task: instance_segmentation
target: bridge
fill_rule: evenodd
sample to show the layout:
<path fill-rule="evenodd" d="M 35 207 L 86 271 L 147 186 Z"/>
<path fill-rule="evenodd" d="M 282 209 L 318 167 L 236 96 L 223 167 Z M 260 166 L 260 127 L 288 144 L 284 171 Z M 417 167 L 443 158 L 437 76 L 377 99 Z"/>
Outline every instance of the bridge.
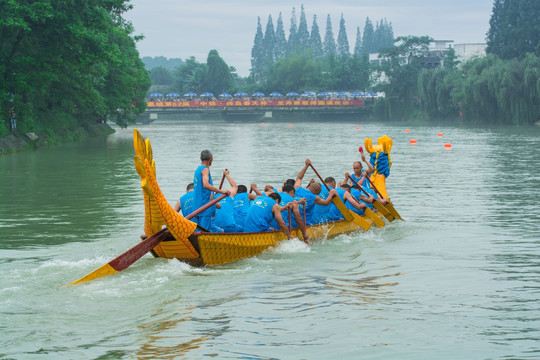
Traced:
<path fill-rule="evenodd" d="M 148 101 L 145 113 L 138 118 L 140 122 L 150 122 L 160 119 L 179 119 L 192 120 L 219 119 L 229 121 L 259 121 L 309 119 L 346 119 L 355 120 L 365 117 L 370 113 L 373 103 L 373 99 L 317 100 L 244 100 L 189 101 Z"/>

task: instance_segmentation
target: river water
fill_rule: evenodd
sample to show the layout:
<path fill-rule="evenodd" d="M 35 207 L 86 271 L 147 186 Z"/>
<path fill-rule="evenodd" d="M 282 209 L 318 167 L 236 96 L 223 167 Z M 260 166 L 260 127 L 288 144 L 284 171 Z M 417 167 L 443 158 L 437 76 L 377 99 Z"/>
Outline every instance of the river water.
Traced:
<path fill-rule="evenodd" d="M 148 254 L 125 271 L 76 286 L 63 286 L 100 266 L 139 242 L 144 217 L 140 182 L 133 165 L 132 128 L 120 130 L 108 137 L 0 157 L 0 359 L 439 359 L 540 359 L 540 129 L 410 125 L 394 124 L 341 122 L 249 123 L 163 121 L 137 127 L 153 146 L 158 182 L 172 205 L 192 178 L 201 149 L 210 148 L 214 154 L 213 174 L 216 183 L 225 167 L 239 183 L 278 184 L 297 174 L 308 156 L 320 174 L 341 179 L 345 171 L 350 171 L 365 137 L 391 136 L 394 143 L 391 154 L 393 165 L 387 184 L 390 197 L 405 221 L 394 221 L 385 227 L 306 245 L 295 239 L 261 255 L 222 266 L 195 268 L 175 260 L 155 259 Z"/>

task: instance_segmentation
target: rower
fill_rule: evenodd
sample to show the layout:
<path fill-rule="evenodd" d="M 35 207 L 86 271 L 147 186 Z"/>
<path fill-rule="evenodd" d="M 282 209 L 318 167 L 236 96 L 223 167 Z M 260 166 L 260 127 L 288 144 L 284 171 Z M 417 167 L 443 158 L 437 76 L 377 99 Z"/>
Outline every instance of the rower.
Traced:
<path fill-rule="evenodd" d="M 193 183 L 191 183 L 187 185 L 186 189 L 186 193 L 179 198 L 176 203 L 174 207 L 174 211 L 178 212 L 182 209 L 182 215 L 185 217 L 191 213 L 194 210 L 193 205 L 194 200 Z"/>
<path fill-rule="evenodd" d="M 228 169 L 225 169 L 223 174 L 227 179 L 231 187 L 229 191 L 230 195 L 222 199 L 219 203 L 222 207 L 217 208 L 215 217 L 213 219 L 213 224 L 219 228 L 223 229 L 224 232 L 242 232 L 243 227 L 237 224 L 236 225 L 234 214 L 234 199 L 237 194 L 238 187 L 235 181 L 231 177 Z"/>
<path fill-rule="evenodd" d="M 306 210 L 306 225 L 310 225 L 314 224 L 313 213 L 315 204 L 323 206 L 328 206 L 331 202 L 333 197 L 337 195 L 336 191 L 334 189 L 330 189 L 327 198 L 323 199 L 318 196 L 321 192 L 321 185 L 312 179 L 305 189 L 301 186 L 304 175 L 311 163 L 310 159 L 306 159 L 304 168 L 299 173 L 296 179 L 295 186 L 295 198 L 299 203 L 302 199 L 306 199 L 306 204 L 299 207 L 301 212 L 305 206 Z"/>
<path fill-rule="evenodd" d="M 272 193 L 268 196 L 260 196 L 254 199 L 246 217 L 244 225 L 244 232 L 254 232 L 273 231 L 270 225 L 275 218 L 282 232 L 286 235 L 288 239 L 291 239 L 292 237 L 285 223 L 282 218 L 281 213 L 282 209 L 279 205 L 281 198 L 278 193 Z"/>

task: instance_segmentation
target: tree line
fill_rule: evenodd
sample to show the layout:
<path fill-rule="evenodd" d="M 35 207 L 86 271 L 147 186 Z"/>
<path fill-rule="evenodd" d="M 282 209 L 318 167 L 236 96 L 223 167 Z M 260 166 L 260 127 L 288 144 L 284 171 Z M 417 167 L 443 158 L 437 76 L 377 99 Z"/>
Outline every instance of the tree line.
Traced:
<path fill-rule="evenodd" d="M 3 44 L 0 50 L 0 136 L 7 134 L 11 128 L 21 133 L 72 128 L 90 123 L 112 121 L 125 126 L 133 113 L 141 113 L 145 108 L 145 94 L 151 83 L 135 46 L 135 41 L 139 39 L 132 35 L 134 27 L 121 16 L 132 7 L 128 0 L 84 1 L 67 0 L 59 1 L 3 0 L 0 21 L 0 35 Z"/>

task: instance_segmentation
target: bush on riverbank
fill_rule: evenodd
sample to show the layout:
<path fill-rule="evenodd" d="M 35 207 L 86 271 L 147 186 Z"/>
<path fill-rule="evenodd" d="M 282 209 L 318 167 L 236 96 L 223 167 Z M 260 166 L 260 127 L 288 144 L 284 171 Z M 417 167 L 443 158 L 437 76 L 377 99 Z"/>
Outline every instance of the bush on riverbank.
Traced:
<path fill-rule="evenodd" d="M 55 132 L 48 130 L 34 133 L 18 134 L 11 134 L 0 138 L 0 155 L 5 155 L 20 151 L 33 150 L 47 146 L 70 142 L 75 142 L 85 138 L 108 135 L 114 133 L 114 130 L 106 123 L 83 125 L 73 129 L 66 129 L 59 132 Z"/>

